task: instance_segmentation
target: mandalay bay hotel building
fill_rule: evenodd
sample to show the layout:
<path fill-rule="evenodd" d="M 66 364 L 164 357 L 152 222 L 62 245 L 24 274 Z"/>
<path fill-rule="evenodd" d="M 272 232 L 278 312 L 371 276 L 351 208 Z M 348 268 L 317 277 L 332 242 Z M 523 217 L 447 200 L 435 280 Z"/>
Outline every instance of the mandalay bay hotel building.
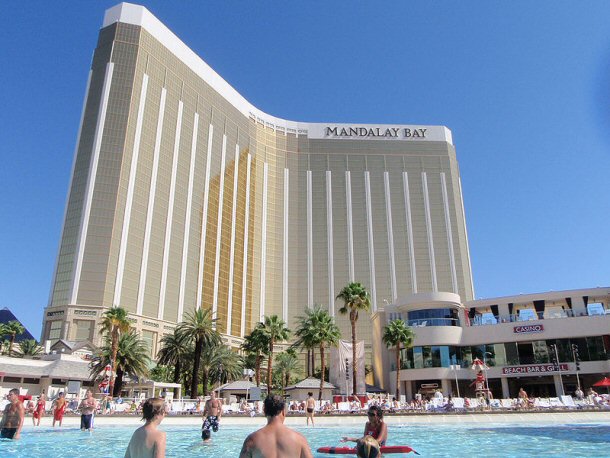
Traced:
<path fill-rule="evenodd" d="M 401 297 L 421 293 L 450 292 L 467 301 L 474 297 L 458 163 L 450 131 L 442 126 L 314 123 L 289 121 L 271 116 L 254 107 L 144 7 L 124 3 L 107 10 L 89 73 L 56 267 L 43 326 L 43 341 L 61 339 L 100 342 L 96 324 L 104 311 L 117 304 L 128 310 L 134 326 L 156 354 L 160 338 L 195 307 L 210 307 L 217 318 L 217 326 L 227 342 L 235 346 L 266 315 L 278 314 L 291 328 L 307 308 L 319 303 L 336 315 L 341 304 L 334 297 L 350 281 L 361 281 L 371 292 L 373 312 Z M 374 327 L 365 315 L 358 323 L 358 336 L 365 341 L 367 358 L 371 358 Z M 348 318 L 336 319 L 345 337 L 350 335 Z"/>

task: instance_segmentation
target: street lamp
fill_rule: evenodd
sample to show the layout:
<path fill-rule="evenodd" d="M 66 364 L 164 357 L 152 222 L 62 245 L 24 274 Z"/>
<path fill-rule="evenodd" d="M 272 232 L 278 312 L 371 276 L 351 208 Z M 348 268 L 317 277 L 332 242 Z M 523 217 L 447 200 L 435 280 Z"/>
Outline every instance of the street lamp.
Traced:
<path fill-rule="evenodd" d="M 456 384 L 457 394 L 458 396 L 456 397 L 460 398 L 459 384 L 458 382 L 457 371 L 462 367 L 458 364 L 454 364 L 456 365 L 450 365 L 450 369 L 454 371 Z"/>

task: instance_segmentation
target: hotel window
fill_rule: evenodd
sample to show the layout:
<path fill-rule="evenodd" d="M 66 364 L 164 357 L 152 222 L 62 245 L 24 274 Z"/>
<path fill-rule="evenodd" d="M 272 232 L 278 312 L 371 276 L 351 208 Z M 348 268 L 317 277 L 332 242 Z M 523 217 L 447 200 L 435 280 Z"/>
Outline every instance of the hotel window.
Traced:
<path fill-rule="evenodd" d="M 74 320 L 75 328 L 74 340 L 80 341 L 85 340 L 90 340 L 93 328 L 94 321 L 90 320 Z"/>
<path fill-rule="evenodd" d="M 602 303 L 591 303 L 587 305 L 587 312 L 589 316 L 598 315 L 604 315 L 606 312 Z"/>
<path fill-rule="evenodd" d="M 156 333 L 151 331 L 144 330 L 141 335 L 142 339 L 147 347 L 149 352 L 149 356 L 153 359 L 156 353 L 155 349 L 156 337 Z"/>
<path fill-rule="evenodd" d="M 548 349 L 545 341 L 533 341 L 534 359 L 534 363 L 549 363 L 549 358 Z"/>
<path fill-rule="evenodd" d="M 61 333 L 63 321 L 52 321 L 50 322 L 48 338 L 50 340 L 59 340 L 61 337 Z"/>
<path fill-rule="evenodd" d="M 607 352 L 604 345 L 603 337 L 599 336 L 594 337 L 587 337 L 586 340 L 588 352 L 589 360 L 596 361 L 605 360 Z M 584 361 L 581 349 L 582 348 L 579 344 L 579 353 Z"/>
<path fill-rule="evenodd" d="M 413 357 L 414 367 L 415 369 L 419 369 L 424 368 L 422 347 L 417 347 L 413 348 Z"/>
<path fill-rule="evenodd" d="M 538 318 L 534 309 L 521 309 L 519 312 L 518 317 L 518 321 L 522 321 L 537 320 Z"/>
<path fill-rule="evenodd" d="M 519 355 L 517 348 L 517 343 L 515 342 L 504 343 L 505 354 L 506 356 L 506 365 L 516 365 L 520 364 Z"/>

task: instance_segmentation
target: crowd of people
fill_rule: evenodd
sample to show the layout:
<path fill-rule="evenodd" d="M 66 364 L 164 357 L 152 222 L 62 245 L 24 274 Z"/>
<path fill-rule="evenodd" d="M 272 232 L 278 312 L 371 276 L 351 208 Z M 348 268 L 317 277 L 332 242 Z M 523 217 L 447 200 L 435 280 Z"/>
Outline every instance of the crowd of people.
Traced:
<path fill-rule="evenodd" d="M 82 400 L 72 399 L 68 401 L 62 391 L 52 401 L 50 410 L 53 417 L 53 426 L 61 426 L 64 413 L 70 411 L 80 414 L 80 427 L 82 431 L 93 430 L 95 414 L 110 415 L 116 410 L 116 405 L 125 403 L 129 407 L 121 411 L 141 414 L 145 424 L 134 432 L 124 457 L 165 457 L 166 434 L 157 429 L 162 420 L 171 410 L 171 402 L 162 398 L 151 398 L 138 403 L 118 398 L 114 400 L 108 395 L 97 401 L 89 389 Z M 279 395 L 268 396 L 263 402 L 262 413 L 267 419 L 267 425 L 248 436 L 244 441 L 240 457 L 289 456 L 311 457 L 311 451 L 304 436 L 283 425 L 287 415 L 303 412 L 306 417 L 306 425 L 314 426 L 314 415 L 335 412 L 339 406 L 329 401 L 317 402 L 310 391 L 305 401 L 286 401 Z M 359 437 L 342 437 L 341 442 L 356 442 L 355 450 L 360 456 L 369 457 L 378 456 L 380 448 L 386 443 L 388 434 L 387 426 L 383 420 L 384 412 L 399 412 L 407 410 L 425 409 L 429 402 L 448 410 L 454 409 L 454 400 L 451 396 L 445 397 L 439 390 L 427 396 L 418 395 L 410 402 L 402 402 L 396 399 L 374 395 L 363 405 L 358 397 L 354 397 L 345 402 L 350 413 L 366 411 L 368 419 L 365 425 L 363 435 Z M 44 393 L 36 399 L 30 399 L 24 402 L 19 389 L 11 389 L 6 397 L 0 428 L 0 438 L 19 439 L 26 415 L 31 414 L 34 427 L 40 426 L 41 421 L 47 411 L 48 402 Z M 200 398 L 195 406 L 203 418 L 201 436 L 203 443 L 211 442 L 213 433 L 219 432 L 223 411 L 223 403 L 213 391 L 209 399 Z M 590 387 L 585 395 L 580 388 L 574 393 L 575 397 L 588 405 L 610 408 L 610 395 L 600 395 Z M 515 407 L 519 409 L 531 409 L 537 405 L 522 387 L 515 400 Z M 243 401 L 239 405 L 240 412 L 258 412 L 258 401 L 253 404 Z"/>

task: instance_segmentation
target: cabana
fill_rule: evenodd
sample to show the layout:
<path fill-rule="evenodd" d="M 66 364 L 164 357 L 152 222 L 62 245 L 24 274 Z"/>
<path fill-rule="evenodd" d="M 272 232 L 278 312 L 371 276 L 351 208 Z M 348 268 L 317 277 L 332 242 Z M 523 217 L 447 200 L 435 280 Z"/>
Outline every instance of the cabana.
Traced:
<path fill-rule="evenodd" d="M 320 379 L 311 377 L 309 377 L 293 385 L 286 387 L 285 390 L 286 394 L 289 395 L 291 400 L 303 400 L 307 399 L 309 391 L 313 393 L 317 400 L 320 386 Z M 338 388 L 334 385 L 325 381 L 323 386 L 322 395 L 322 399 L 327 400 L 332 399 L 333 391 Z"/>
<path fill-rule="evenodd" d="M 221 385 L 218 389 L 221 398 L 230 399 L 233 397 L 238 401 L 244 398 L 248 401 L 251 397 L 250 391 L 254 388 L 257 388 L 257 385 L 247 380 L 238 380 Z M 261 399 L 266 396 L 267 389 L 266 385 L 262 384 L 258 387 L 261 391 Z"/>

